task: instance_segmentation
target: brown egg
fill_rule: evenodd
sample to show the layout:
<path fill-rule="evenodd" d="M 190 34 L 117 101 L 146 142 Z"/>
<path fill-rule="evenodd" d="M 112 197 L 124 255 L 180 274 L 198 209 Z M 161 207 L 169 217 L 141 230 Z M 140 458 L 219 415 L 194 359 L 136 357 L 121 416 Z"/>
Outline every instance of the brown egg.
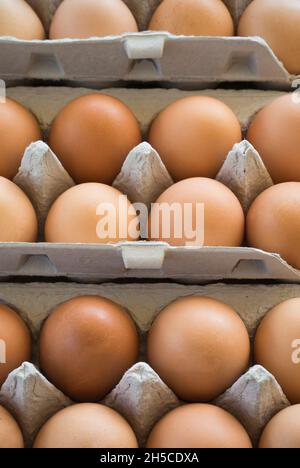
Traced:
<path fill-rule="evenodd" d="M 245 220 L 243 210 L 238 199 L 226 186 L 215 180 L 203 178 L 193 178 L 176 183 L 163 193 L 152 207 L 151 215 L 149 221 L 149 239 L 164 241 L 175 246 L 193 245 L 200 246 L 240 246 L 244 237 L 244 228 Z"/>
<path fill-rule="evenodd" d="M 300 182 L 288 182 L 271 187 L 258 196 L 251 206 L 247 218 L 247 232 L 248 244 L 253 247 L 266 251 L 278 254 L 291 265 L 296 268 L 300 269 L 300 253 L 299 249 L 300 227 L 300 220 L 299 216 L 300 204 Z"/>
<path fill-rule="evenodd" d="M 129 368 L 138 360 L 139 340 L 134 322 L 122 307 L 105 298 L 93 296 L 84 296 L 73 299 L 62 304 L 53 311 L 43 326 L 40 338 L 39 351 L 40 367 L 49 380 L 68 396 L 77 401 L 99 401 L 114 388 L 125 372 Z"/>
<path fill-rule="evenodd" d="M 2 406 L 0 406 L 0 449 L 15 449 L 24 448 L 24 442 L 22 433 L 17 423 L 7 410 Z M 1 315 L 0 318 L 1 321 Z"/>
<path fill-rule="evenodd" d="M 216 300 L 206 297 L 190 296 L 176 300 L 164 309 L 155 320 L 149 333 L 147 349 L 150 364 L 168 386 L 183 400 L 194 402 L 207 402 L 212 400 L 229 388 L 242 374 L 246 370 L 249 363 L 250 347 L 248 334 L 245 326 L 238 314 L 229 306 Z"/>
<path fill-rule="evenodd" d="M 138 228 L 139 224 L 135 209 L 121 192 L 109 186 L 95 183 L 89 183 L 76 186 L 66 191 L 55 201 L 50 210 L 46 221 L 45 230 L 45 237 L 47 242 L 66 243 L 115 243 L 121 241 L 137 240 L 139 236 Z"/>
<path fill-rule="evenodd" d="M 17 173 L 21 163 L 25 150 L 31 143 L 42 139 L 42 135 L 36 118 L 25 108 L 16 102 L 7 98 L 5 102 L 0 104 L 0 139 L 1 143 L 0 152 L 0 175 L 9 179 L 12 179 Z"/>
<path fill-rule="evenodd" d="M 275 415 L 267 425 L 261 437 L 259 444 L 259 448 L 264 449 L 300 449 L 300 405 L 296 405 L 287 408 Z"/>
<path fill-rule="evenodd" d="M 78 98 L 66 105 L 56 118 L 52 126 L 49 141 L 51 147 L 76 183 L 93 182 L 101 182 L 111 185 L 120 171 L 123 163 L 130 151 L 141 142 L 141 134 L 137 120 L 127 106 L 117 99 L 112 97 L 99 94 L 93 94 Z"/>
<path fill-rule="evenodd" d="M 230 14 L 224 3 L 220 0 L 163 0 L 155 12 L 149 24 L 149 30 L 154 30 L 167 31 L 177 35 L 196 36 L 234 36 L 234 25 Z"/>
<path fill-rule="evenodd" d="M 180 407 L 172 411 L 162 418 L 154 427 L 147 441 L 147 448 L 208 448 L 239 448 L 250 449 L 252 446 L 250 439 L 243 426 L 231 415 L 222 409 L 215 406 L 204 404 L 188 404 Z"/>
<path fill-rule="evenodd" d="M 300 74 L 300 31 L 299 27 L 300 17 L 300 7 L 299 0 L 253 0 L 245 11 L 241 18 L 239 25 L 238 32 L 239 36 L 260 36 L 266 41 L 280 60 L 291 74 Z"/>
<path fill-rule="evenodd" d="M 44 28 L 39 18 L 27 2 L 23 0 L 0 0 L 0 36 L 10 36 L 25 40 L 41 40 L 45 39 L 45 33 Z"/>
<path fill-rule="evenodd" d="M 291 403 L 300 403 L 300 316 L 299 312 L 300 306 L 300 298 L 293 298 L 282 303 L 271 310 L 265 317 L 258 328 L 255 338 L 255 358 L 256 362 L 266 368 L 269 372 L 273 374 L 281 386 L 284 392 Z"/>
<path fill-rule="evenodd" d="M 138 32 L 137 23 L 130 10 L 122 0 L 64 0 L 58 8 L 53 18 L 50 30 L 50 39 L 75 38 L 81 39 L 100 36 L 119 35 L 128 32 Z"/>
<path fill-rule="evenodd" d="M 149 142 L 158 152 L 171 175 L 175 181 L 198 176 L 215 178 L 233 145 L 241 141 L 241 128 L 238 120 L 230 108 L 220 101 L 213 98 L 202 96 L 194 96 L 181 99 L 171 104 L 156 117 L 152 124 L 149 135 Z"/>
<path fill-rule="evenodd" d="M 247 138 L 258 151 L 275 183 L 294 181 L 300 182 L 300 106 L 296 99 L 294 94 L 287 94 L 276 99 L 260 111 L 255 117 L 248 131 Z"/>
<path fill-rule="evenodd" d="M 15 311 L 0 303 L 0 389 L 10 372 L 16 369 L 24 362 L 30 360 L 31 354 L 31 335 L 27 326 L 20 316 Z"/>
<path fill-rule="evenodd" d="M 37 217 L 34 209 L 30 201 L 22 190 L 14 183 L 0 176 L 0 242 L 35 242 L 37 237 L 38 228 Z"/>
<path fill-rule="evenodd" d="M 125 419 L 112 409 L 100 404 L 83 403 L 71 406 L 60 411 L 51 418 L 42 428 L 38 434 L 34 443 L 33 448 L 133 448 L 138 448 L 137 440 L 132 429 Z"/>

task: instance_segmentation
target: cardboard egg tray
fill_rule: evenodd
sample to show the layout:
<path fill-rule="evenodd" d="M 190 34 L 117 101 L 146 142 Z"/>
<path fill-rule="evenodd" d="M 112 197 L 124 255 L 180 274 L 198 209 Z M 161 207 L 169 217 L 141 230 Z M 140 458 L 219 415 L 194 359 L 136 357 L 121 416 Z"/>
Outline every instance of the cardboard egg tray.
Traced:
<path fill-rule="evenodd" d="M 137 278 L 171 279 L 189 283 L 200 283 L 225 279 L 281 280 L 288 282 L 299 282 L 300 272 L 290 266 L 277 255 L 246 247 L 231 248 L 221 247 L 173 247 L 161 242 L 122 242 L 114 245 L 62 244 L 48 244 L 43 241 L 43 223 L 50 207 L 56 197 L 75 184 L 45 142 L 33 143 L 26 151 L 19 172 L 14 180 L 30 197 L 37 211 L 40 223 L 41 242 L 30 244 L 0 243 L 0 277 L 4 279 L 11 276 L 60 277 L 95 282 L 107 280 Z M 132 109 L 138 120 L 145 138 L 150 124 L 158 112 L 177 99 L 192 95 L 207 95 L 220 99 L 232 108 L 239 119 L 244 130 L 258 110 L 282 94 L 281 92 L 250 90 L 208 90 L 196 92 L 160 89 L 148 89 L 142 90 L 117 88 L 101 91 L 120 99 Z M 128 195 L 131 202 L 143 202 L 149 205 L 173 182 L 159 156 L 149 144 L 144 142 L 130 153 L 113 185 Z M 231 189 L 238 197 L 245 211 L 260 192 L 272 185 L 272 181 L 258 154 L 250 144 L 243 140 L 230 152 L 217 178 Z M 8 96 L 18 101 L 33 112 L 38 118 L 46 139 L 53 119 L 65 104 L 77 97 L 95 91 L 79 88 L 48 87 L 26 88 L 8 88 Z"/>
<path fill-rule="evenodd" d="M 10 85 L 29 83 L 36 80 L 59 81 L 67 85 L 77 85 L 93 87 L 104 87 L 124 85 L 136 82 L 156 82 L 167 86 L 184 87 L 199 89 L 216 86 L 225 82 L 251 82 L 267 88 L 291 90 L 291 84 L 299 86 L 299 80 L 295 81 L 297 77 L 290 75 L 263 39 L 256 37 L 195 37 L 177 36 L 164 32 L 141 32 L 115 36 L 80 40 L 62 39 L 64 40 L 26 41 L 4 37 L 0 38 L 0 78 Z M 141 31 L 145 30 L 151 17 L 161 0 L 124 0 L 134 15 Z M 39 15 L 47 31 L 53 15 L 61 0 L 27 0 Z M 240 16 L 251 0 L 224 0 L 229 9 L 236 25 Z"/>
<path fill-rule="evenodd" d="M 117 386 L 102 402 L 118 411 L 129 421 L 137 435 L 140 445 L 143 445 L 152 427 L 164 414 L 183 403 L 173 393 L 146 362 L 146 336 L 154 319 L 164 307 L 177 298 L 192 295 L 207 296 L 220 300 L 234 308 L 242 318 L 252 339 L 261 320 L 269 310 L 286 299 L 300 296 L 300 285 L 245 285 L 216 284 L 204 286 L 188 286 L 167 283 L 147 284 L 118 284 L 86 285 L 67 283 L 47 283 L 14 284 L 2 283 L 0 290 L 0 300 L 19 312 L 31 328 L 35 344 L 34 349 L 33 363 L 25 363 L 10 374 L 0 391 L 0 401 L 18 420 L 25 436 L 26 443 L 29 447 L 40 427 L 56 412 L 74 403 L 56 388 L 42 375 L 37 366 L 37 343 L 41 326 L 54 307 L 74 297 L 85 295 L 96 295 L 106 297 L 125 307 L 135 322 L 140 332 L 141 340 L 141 350 L 140 361 L 127 371 Z M 251 368 L 229 389 L 212 403 L 225 409 L 239 419 L 246 429 L 255 446 L 263 429 L 269 420 L 278 412 L 290 404 L 273 376 L 261 366 L 251 364 Z"/>

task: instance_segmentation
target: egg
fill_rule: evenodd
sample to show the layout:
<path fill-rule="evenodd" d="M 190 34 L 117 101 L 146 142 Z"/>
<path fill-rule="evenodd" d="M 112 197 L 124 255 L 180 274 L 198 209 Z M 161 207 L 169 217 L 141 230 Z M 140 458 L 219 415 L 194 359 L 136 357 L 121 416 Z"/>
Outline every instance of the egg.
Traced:
<path fill-rule="evenodd" d="M 274 182 L 278 183 L 294 181 L 300 182 L 300 106 L 296 99 L 294 94 L 287 94 L 276 99 L 260 111 L 254 118 L 248 130 L 247 139 L 256 149 L 259 153 Z"/>
<path fill-rule="evenodd" d="M 17 449 L 24 448 L 24 442 L 22 433 L 16 421 L 6 409 L 2 406 L 0 406 L 0 449 Z"/>
<path fill-rule="evenodd" d="M 154 240 L 164 241 L 174 246 L 183 246 L 187 245 L 196 246 L 240 246 L 243 240 L 245 219 L 243 210 L 238 199 L 226 186 L 215 180 L 204 178 L 192 178 L 174 184 L 162 194 L 152 206 L 149 222 L 149 239 Z"/>
<path fill-rule="evenodd" d="M 116 98 L 99 94 L 92 94 L 79 97 L 64 107 L 53 122 L 49 139 L 50 146 L 76 183 L 99 182 L 111 185 L 120 171 L 123 163 L 130 151 L 141 142 L 141 133 L 137 120 L 128 107 Z"/>
<path fill-rule="evenodd" d="M 39 344 L 39 357 L 40 367 L 50 381 L 63 392 L 75 401 L 99 401 L 115 387 L 125 372 L 129 368 L 137 361 L 139 349 L 139 337 L 134 323 L 123 307 L 105 298 L 93 296 L 84 296 L 72 299 L 58 306 L 50 315 L 42 327 Z"/>
<path fill-rule="evenodd" d="M 0 304 L 0 388 L 8 377 L 9 373 L 16 369 L 24 362 L 30 360 L 31 354 L 31 334 L 27 326 L 21 317 L 13 310 L 3 304 Z"/>
<path fill-rule="evenodd" d="M 42 135 L 36 118 L 25 108 L 16 102 L 8 98 L 6 98 L 5 102 L 0 102 L 0 139 L 1 143 L 0 152 L 0 175 L 9 179 L 12 179 L 17 173 L 26 148 L 31 143 L 42 139 Z"/>
<path fill-rule="evenodd" d="M 170 448 L 197 448 L 201 449 L 222 448 L 240 448 L 249 449 L 253 447 L 249 437 L 244 428 L 232 415 L 222 409 L 212 405 L 204 404 L 188 404 L 175 409 L 170 412 L 159 421 L 154 427 L 147 441 L 147 448 L 153 449 Z"/>
<path fill-rule="evenodd" d="M 35 242 L 37 237 L 38 227 L 37 217 L 34 209 L 30 201 L 23 191 L 14 183 L 0 176 L 0 242 Z"/>
<path fill-rule="evenodd" d="M 273 417 L 264 430 L 259 443 L 259 448 L 264 449 L 300 449 L 300 405 L 297 405 L 286 408 Z"/>
<path fill-rule="evenodd" d="M 300 229 L 300 220 L 299 216 L 300 206 L 300 182 L 288 182 L 270 187 L 258 196 L 250 207 L 247 217 L 247 237 L 249 246 L 257 248 L 268 252 L 280 254 L 282 258 L 288 262 L 293 267 L 300 269 L 300 253 L 299 249 Z"/>
<path fill-rule="evenodd" d="M 254 347 L 256 362 L 266 368 L 269 372 L 273 374 L 281 386 L 284 392 L 291 403 L 300 403 L 300 316 L 299 312 L 300 306 L 300 298 L 292 298 L 278 305 L 267 314 L 260 324 L 256 333 Z"/>
<path fill-rule="evenodd" d="M 122 0 L 64 0 L 57 9 L 52 21 L 49 35 L 51 39 L 73 38 L 77 39 L 81 39 L 100 36 L 119 35 L 128 32 L 138 32 L 137 23 L 130 10 Z"/>
<path fill-rule="evenodd" d="M 192 96 L 175 101 L 165 109 L 154 119 L 149 132 L 149 142 L 158 152 L 174 181 L 178 181 L 184 179 L 197 176 L 215 178 L 233 145 L 241 141 L 242 136 L 240 123 L 230 108 L 219 100 L 204 96 Z"/>
<path fill-rule="evenodd" d="M 149 363 L 162 379 L 176 394 L 182 400 L 193 402 L 209 402 L 227 390 L 242 374 L 248 367 L 250 355 L 250 346 L 248 332 L 243 322 L 237 313 L 229 306 L 221 302 L 208 297 L 190 296 L 176 300 L 165 308 L 158 316 L 153 323 L 148 336 L 147 349 Z"/>
<path fill-rule="evenodd" d="M 253 0 L 243 14 L 239 22 L 238 33 L 241 36 L 258 36 L 264 39 L 269 45 L 277 57 L 291 74 L 300 74 L 300 32 L 299 28 L 300 16 L 300 7 L 299 0 Z"/>
<path fill-rule="evenodd" d="M 25 40 L 41 40 L 45 39 L 45 30 L 38 16 L 25 0 L 0 0 L 0 36 L 10 36 Z"/>
<path fill-rule="evenodd" d="M 149 30 L 154 30 L 167 31 L 176 35 L 197 36 L 234 36 L 234 26 L 232 18 L 225 4 L 220 0 L 163 0 L 155 12 L 149 24 Z"/>
<path fill-rule="evenodd" d="M 100 404 L 84 403 L 71 406 L 60 411 L 47 421 L 38 434 L 32 447 L 36 449 L 47 448 L 85 448 L 102 449 L 111 448 L 138 448 L 136 437 L 132 429 L 125 419 L 112 409 Z"/>
<path fill-rule="evenodd" d="M 139 222 L 136 211 L 125 196 L 117 190 L 103 184 L 89 183 L 76 186 L 66 191 L 55 201 L 50 210 L 47 217 L 45 227 L 45 238 L 47 242 L 64 243 L 100 243 L 104 244 L 122 241 L 133 241 L 139 239 Z"/>

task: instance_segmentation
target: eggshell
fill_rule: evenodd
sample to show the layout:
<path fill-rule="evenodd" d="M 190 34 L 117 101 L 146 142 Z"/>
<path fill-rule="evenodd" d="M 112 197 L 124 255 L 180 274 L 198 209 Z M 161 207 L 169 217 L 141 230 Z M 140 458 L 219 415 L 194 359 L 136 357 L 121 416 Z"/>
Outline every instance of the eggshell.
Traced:
<path fill-rule="evenodd" d="M 273 374 L 282 388 L 288 399 L 292 403 L 300 403 L 300 302 L 300 298 L 294 298 L 286 301 L 273 308 L 265 317 L 262 321 L 257 331 L 255 338 L 255 358 L 256 362 L 264 367 Z"/>
<path fill-rule="evenodd" d="M 260 111 L 255 117 L 248 130 L 247 139 L 256 148 L 264 162 L 272 178 L 275 183 L 294 181 L 300 182 L 300 105 L 295 94 L 287 94 L 276 99 Z"/>
<path fill-rule="evenodd" d="M 15 311 L 0 303 L 0 389 L 10 372 L 17 368 L 25 361 L 30 360 L 31 354 L 31 335 L 27 326 L 20 316 Z M 0 441 L 0 447 L 1 445 L 1 439 Z"/>
<path fill-rule="evenodd" d="M 219 100 L 204 96 L 192 96 L 175 101 L 160 113 L 152 123 L 149 134 L 149 143 L 157 150 L 174 181 L 198 176 L 215 178 L 226 158 L 228 153 L 236 143 L 240 142 L 242 137 L 239 121 L 230 108 Z"/>
<path fill-rule="evenodd" d="M 0 242 L 35 242 L 37 237 L 38 229 L 38 225 L 36 213 L 30 201 L 22 190 L 14 183 L 0 176 Z"/>
<path fill-rule="evenodd" d="M 44 28 L 38 16 L 26 1 L 22 0 L 0 0 L 0 36 L 11 36 L 25 40 L 41 40 L 45 39 L 45 33 Z"/>
<path fill-rule="evenodd" d="M 198 36 L 234 36 L 234 27 L 232 18 L 224 3 L 220 0 L 164 0 L 155 12 L 149 24 L 149 30 L 158 30 L 167 31 L 177 35 Z"/>
<path fill-rule="evenodd" d="M 300 74 L 300 31 L 299 27 L 300 17 L 300 5 L 299 0 L 253 0 L 243 14 L 240 20 L 238 31 L 238 36 L 260 36 L 266 41 L 280 60 L 291 74 Z"/>
<path fill-rule="evenodd" d="M 133 431 L 125 419 L 112 409 L 99 404 L 90 404 L 86 403 L 71 406 L 62 410 L 52 417 L 41 429 L 34 443 L 33 448 L 127 448 L 138 448 L 136 437 Z"/>
<path fill-rule="evenodd" d="M 99 94 L 92 94 L 79 97 L 65 106 L 53 122 L 49 139 L 50 147 L 58 157 L 67 171 L 76 183 L 93 182 L 102 182 L 110 185 L 119 173 L 129 151 L 141 142 L 141 134 L 137 120 L 128 107 L 116 98 Z"/>
<path fill-rule="evenodd" d="M 176 300 L 164 309 L 155 320 L 149 333 L 147 347 L 149 363 L 167 385 L 183 400 L 194 402 L 208 402 L 217 397 L 232 385 L 248 367 L 250 355 L 250 346 L 248 333 L 243 322 L 236 312 L 226 304 L 207 297 L 190 296 Z"/>
<path fill-rule="evenodd" d="M 0 406 L 0 449 L 15 449 L 24 448 L 23 436 L 19 427 L 17 423 L 7 410 L 2 406 Z"/>
<path fill-rule="evenodd" d="M 274 417 L 271 420 L 266 427 L 260 439 L 259 448 L 268 449 L 300 449 L 300 405 L 296 405 L 285 409 L 280 412 Z"/>
<path fill-rule="evenodd" d="M 128 32 L 138 32 L 137 22 L 129 9 L 122 0 L 64 0 L 58 8 L 53 18 L 49 34 L 51 39 L 74 38 L 82 39 L 86 38 L 99 36 L 118 35 Z"/>
<path fill-rule="evenodd" d="M 232 416 L 222 409 L 211 405 L 201 404 L 189 404 L 178 408 L 170 412 L 156 424 L 149 437 L 147 443 L 147 448 L 221 448 L 238 448 L 251 449 L 252 445 L 249 437 L 242 425 Z"/>
<path fill-rule="evenodd" d="M 175 246 L 193 245 L 216 246 L 240 246 L 243 240 L 245 220 L 243 210 L 237 198 L 226 186 L 215 180 L 203 178 L 192 178 L 174 184 L 161 195 L 152 207 L 151 215 L 149 221 L 149 239 L 164 241 Z M 182 215 L 182 229 L 177 233 L 177 225 L 176 216 L 168 214 L 174 204 L 178 206 Z M 204 220 L 200 218 L 198 206 L 203 203 L 204 215 Z M 204 237 L 204 245 L 202 242 L 201 231 Z M 169 210 L 164 210 L 163 207 L 169 207 Z M 189 226 L 193 228 L 190 232 Z"/>
<path fill-rule="evenodd" d="M 115 243 L 120 241 L 133 240 L 137 240 L 139 236 L 138 228 L 139 224 L 135 209 L 121 192 L 104 184 L 88 183 L 73 187 L 65 192 L 55 201 L 50 210 L 45 225 L 45 238 L 47 242 L 66 243 Z M 102 211 L 99 211 L 100 206 Z"/>
<path fill-rule="evenodd" d="M 137 361 L 139 348 L 139 341 L 137 331 L 134 323 L 122 307 L 105 298 L 93 296 L 84 296 L 73 299 L 62 304 L 55 309 L 46 321 L 41 331 L 39 347 L 39 361 L 42 370 L 50 381 L 64 393 L 74 400 L 79 401 L 99 401 L 115 387 L 127 369 Z"/>
<path fill-rule="evenodd" d="M 247 237 L 249 246 L 270 252 L 280 254 L 282 258 L 294 267 L 300 269 L 300 253 L 299 249 L 300 229 L 300 219 L 299 215 L 300 209 L 300 182 L 288 182 L 270 187 L 257 197 L 250 208 L 247 217 Z"/>
<path fill-rule="evenodd" d="M 0 175 L 9 179 L 12 179 L 17 173 L 24 153 L 27 146 L 33 142 L 42 139 L 42 135 L 36 118 L 25 108 L 13 100 L 6 98 L 5 102 L 0 102 L 0 139 L 1 143 L 0 150 Z M 1 12 L 0 14 L 0 23 L 1 21 Z"/>

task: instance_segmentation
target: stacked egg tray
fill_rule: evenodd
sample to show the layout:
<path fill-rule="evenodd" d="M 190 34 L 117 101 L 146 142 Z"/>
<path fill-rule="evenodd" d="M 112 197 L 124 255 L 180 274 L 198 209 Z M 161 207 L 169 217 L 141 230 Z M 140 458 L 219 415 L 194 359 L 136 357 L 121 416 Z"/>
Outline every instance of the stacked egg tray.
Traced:
<path fill-rule="evenodd" d="M 44 283 L 16 284 L 2 283 L 1 288 L 1 298 L 2 302 L 15 309 L 28 324 L 34 337 L 35 349 L 32 363 L 26 362 L 9 375 L 0 392 L 0 401 L 17 419 L 23 431 L 27 447 L 30 447 L 39 429 L 49 418 L 60 410 L 73 404 L 69 397 L 53 386 L 39 370 L 36 354 L 37 345 L 40 329 L 44 321 L 56 306 L 72 298 L 82 296 L 99 296 L 107 298 L 126 308 L 139 329 L 141 340 L 140 361 L 127 371 L 118 384 L 105 398 L 101 403 L 115 409 L 127 419 L 137 436 L 140 446 L 144 445 L 148 435 L 155 423 L 170 410 L 183 404 L 146 362 L 146 337 L 153 321 L 164 307 L 179 297 L 194 296 L 207 296 L 223 302 L 234 308 L 243 320 L 252 340 L 258 325 L 267 312 L 277 304 L 287 299 L 300 296 L 300 285 L 242 285 L 214 284 L 203 286 L 198 286 L 161 283 L 153 284 L 122 284 L 84 285 L 69 283 L 43 284 Z M 249 369 L 223 394 L 218 397 L 213 403 L 234 415 L 245 427 L 255 447 L 267 422 L 277 413 L 290 405 L 276 379 L 263 367 L 249 363 Z"/>
<path fill-rule="evenodd" d="M 164 32 L 145 32 L 150 19 L 161 0 L 124 0 L 136 18 L 140 32 L 115 37 L 95 38 L 81 40 L 59 39 L 61 40 L 24 41 L 13 38 L 0 38 L 0 76 L 9 85 L 28 83 L 38 80 L 50 80 L 61 81 L 68 85 L 96 87 L 121 86 L 137 82 L 156 82 L 165 86 L 188 87 L 199 89 L 218 86 L 222 83 L 231 82 L 257 83 L 261 87 L 289 90 L 296 77 L 289 73 L 275 55 L 265 41 L 257 37 L 193 37 L 177 36 Z M 53 16 L 62 0 L 27 0 L 40 17 L 47 33 Z M 251 0 L 224 0 L 233 18 L 236 26 L 241 15 Z"/>
<path fill-rule="evenodd" d="M 43 242 L 43 227 L 49 208 L 58 196 L 75 184 L 45 142 L 35 142 L 26 151 L 19 172 L 14 180 L 28 195 L 36 208 L 40 224 L 40 242 L 32 244 L 0 244 L 1 263 L 0 276 L 4 279 L 13 275 L 22 277 L 31 276 L 66 277 L 71 279 L 97 282 L 122 278 L 156 278 L 198 283 L 225 279 L 246 279 L 299 281 L 299 271 L 293 268 L 277 255 L 248 247 L 176 247 L 160 242 L 123 242 L 114 245 L 52 244 Z M 242 90 L 214 90 L 192 91 L 157 89 L 135 89 L 113 88 L 100 91 L 118 98 L 128 105 L 138 119 L 145 141 L 151 121 L 164 107 L 180 98 L 193 95 L 208 95 L 221 100 L 231 108 L 238 118 L 245 133 L 248 126 L 257 111 L 283 93 L 276 91 Z M 127 195 L 132 202 L 141 202 L 150 205 L 173 182 L 159 156 L 148 143 L 144 142 L 129 154 L 120 173 L 114 182 L 114 186 Z M 259 155 L 249 143 L 245 140 L 232 149 L 218 175 L 217 179 L 227 186 L 236 194 L 246 213 L 251 203 L 259 194 L 272 185 L 272 181 Z M 17 87 L 6 90 L 8 95 L 29 109 L 37 116 L 46 140 L 53 120 L 64 105 L 79 96 L 91 93 L 90 89 L 57 87 Z"/>

